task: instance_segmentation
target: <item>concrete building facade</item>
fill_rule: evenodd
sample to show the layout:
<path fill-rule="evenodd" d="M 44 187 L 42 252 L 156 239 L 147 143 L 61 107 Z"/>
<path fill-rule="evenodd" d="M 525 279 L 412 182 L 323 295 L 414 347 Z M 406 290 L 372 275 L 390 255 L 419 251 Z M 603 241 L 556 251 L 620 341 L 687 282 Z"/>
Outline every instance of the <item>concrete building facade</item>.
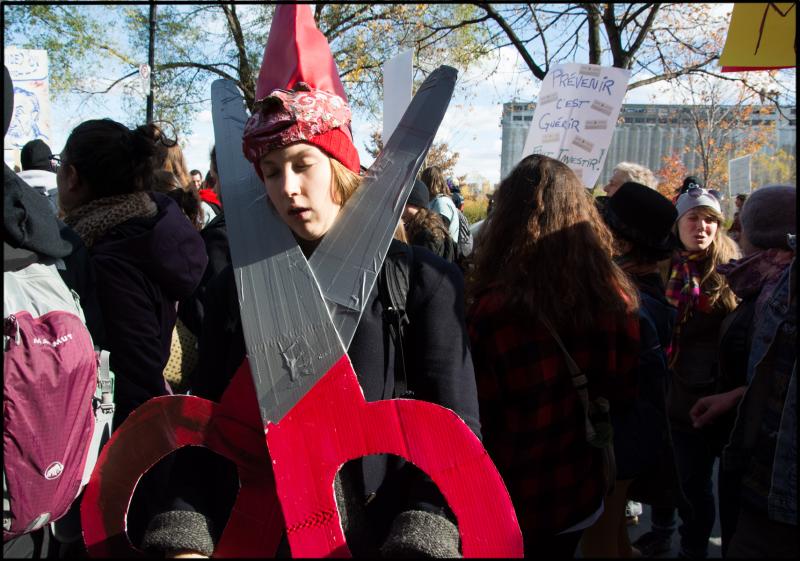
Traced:
<path fill-rule="evenodd" d="M 617 126 L 598 183 L 603 184 L 610 178 L 612 169 L 618 162 L 629 161 L 645 165 L 655 172 L 662 167 L 664 158 L 695 142 L 696 136 L 691 113 L 704 108 L 679 105 L 623 104 Z M 501 161 L 501 180 L 506 177 L 520 159 L 536 105 L 534 102 L 510 102 L 504 104 L 501 120 L 502 134 Z M 796 107 L 784 109 L 785 117 L 774 110 L 764 115 L 753 110 L 749 123 L 754 126 L 777 121 L 774 142 L 764 149 L 770 153 L 782 148 L 796 155 Z M 684 165 L 691 171 L 699 169 L 701 164 L 695 152 L 691 151 L 682 156 Z"/>

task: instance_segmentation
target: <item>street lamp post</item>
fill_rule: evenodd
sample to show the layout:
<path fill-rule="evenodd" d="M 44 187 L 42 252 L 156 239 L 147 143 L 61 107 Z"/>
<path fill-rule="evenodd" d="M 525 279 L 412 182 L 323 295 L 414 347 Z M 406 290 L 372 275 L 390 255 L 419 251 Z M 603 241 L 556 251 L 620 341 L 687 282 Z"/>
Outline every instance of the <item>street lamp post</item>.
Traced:
<path fill-rule="evenodd" d="M 153 118 L 154 92 L 154 50 L 155 34 L 156 12 L 156 6 L 155 2 L 150 2 L 149 23 L 149 35 L 148 58 L 148 64 L 150 68 L 150 74 L 149 78 L 150 82 L 149 92 L 147 98 L 146 119 L 148 123 L 152 122 Z"/>

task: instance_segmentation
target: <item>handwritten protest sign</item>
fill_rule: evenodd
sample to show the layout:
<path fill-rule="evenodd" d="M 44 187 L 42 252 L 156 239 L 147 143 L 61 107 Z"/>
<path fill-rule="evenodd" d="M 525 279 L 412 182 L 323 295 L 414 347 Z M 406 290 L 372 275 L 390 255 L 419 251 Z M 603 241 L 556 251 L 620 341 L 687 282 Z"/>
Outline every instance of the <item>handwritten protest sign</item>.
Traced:
<path fill-rule="evenodd" d="M 796 66 L 796 22 L 797 12 L 795 3 L 736 3 L 734 7 L 724 48 L 719 61 L 723 72 L 758 70 L 767 70 L 792 67 Z"/>
<path fill-rule="evenodd" d="M 522 154 L 522 158 L 534 153 L 546 155 L 557 159 L 568 165 L 588 188 L 592 188 L 600 175 L 613 134 L 631 71 L 619 68 L 569 63 L 553 66 L 544 79 Z"/>
<path fill-rule="evenodd" d="M 10 127 L 5 137 L 4 148 L 8 150 L 21 149 L 28 141 L 38 138 L 49 142 L 50 130 L 49 76 L 47 52 L 43 50 L 33 50 L 10 47 L 4 51 L 4 63 L 8 70 L 14 85 L 14 106 Z"/>
<path fill-rule="evenodd" d="M 745 156 L 729 160 L 728 164 L 729 172 L 729 194 L 751 193 L 751 155 Z"/>
<path fill-rule="evenodd" d="M 383 84 L 384 88 L 383 121 L 382 139 L 385 146 L 394 131 L 411 101 L 412 95 L 412 75 L 413 71 L 412 60 L 413 51 L 409 50 L 398 55 L 385 63 L 383 68 L 384 74 Z"/>

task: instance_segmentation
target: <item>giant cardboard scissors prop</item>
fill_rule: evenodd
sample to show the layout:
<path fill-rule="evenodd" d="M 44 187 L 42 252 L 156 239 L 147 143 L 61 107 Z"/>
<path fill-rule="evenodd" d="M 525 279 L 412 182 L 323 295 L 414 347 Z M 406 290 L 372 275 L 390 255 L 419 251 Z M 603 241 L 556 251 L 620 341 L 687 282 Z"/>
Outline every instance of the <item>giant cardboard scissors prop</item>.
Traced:
<path fill-rule="evenodd" d="M 136 410 L 114 434 L 102 452 L 81 506 L 85 541 L 92 556 L 137 555 L 125 532 L 125 516 L 136 484 L 144 472 L 169 453 L 187 445 L 202 445 L 237 463 L 241 487 L 227 525 L 213 556 L 273 556 L 284 530 L 294 557 L 349 556 L 335 502 L 333 483 L 337 471 L 347 461 L 370 454 L 397 454 L 421 468 L 437 485 L 457 519 L 464 556 L 522 556 L 522 538 L 506 487 L 479 440 L 453 411 L 432 403 L 402 399 L 366 402 L 346 352 L 382 264 L 415 177 L 443 117 L 455 85 L 456 70 L 441 66 L 423 83 L 390 140 L 309 260 L 304 256 L 287 226 L 268 203 L 264 186 L 241 151 L 241 139 L 247 117 L 241 95 L 232 82 L 221 80 L 212 84 L 212 101 L 218 163 L 248 356 L 218 404 L 191 395 L 154 398 Z"/>

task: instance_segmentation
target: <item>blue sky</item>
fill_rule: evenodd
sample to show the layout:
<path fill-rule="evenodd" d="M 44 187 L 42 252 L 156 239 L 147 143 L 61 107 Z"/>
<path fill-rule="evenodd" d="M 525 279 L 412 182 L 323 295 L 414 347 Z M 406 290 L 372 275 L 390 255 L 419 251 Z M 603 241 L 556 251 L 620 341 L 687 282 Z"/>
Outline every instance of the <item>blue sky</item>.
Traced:
<path fill-rule="evenodd" d="M 493 183 L 499 181 L 501 142 L 500 122 L 503 103 L 516 100 L 527 101 L 534 99 L 539 89 L 539 82 L 534 79 L 513 47 L 506 47 L 496 52 L 494 59 L 487 60 L 478 68 L 466 73 L 460 73 L 454 97 L 437 135 L 436 141 L 446 141 L 452 150 L 459 152 L 460 157 L 455 174 L 484 177 Z M 108 117 L 127 122 L 126 116 L 122 110 L 123 96 L 128 95 L 115 88 L 114 93 L 98 96 L 89 103 L 80 104 L 75 96 L 54 102 L 51 109 L 51 135 L 53 152 L 60 151 L 71 129 L 86 119 Z M 208 168 L 208 155 L 214 141 L 211 121 L 210 102 L 206 102 L 197 115 L 191 133 L 182 142 L 188 166 L 205 172 Z M 353 121 L 354 138 L 363 163 L 368 166 L 372 161 L 364 146 L 372 131 L 381 129 L 380 117 L 356 112 Z M 664 82 L 629 91 L 624 99 L 624 103 L 678 103 Z M 136 103 L 145 104 L 144 93 L 134 93 Z M 730 4 L 717 5 L 714 9 L 730 9 Z M 88 79 L 102 84 L 102 78 Z"/>
<path fill-rule="evenodd" d="M 456 175 L 481 176 L 493 183 L 499 181 L 500 167 L 501 135 L 500 121 L 503 103 L 515 100 L 527 101 L 535 97 L 539 88 L 538 80 L 533 79 L 529 71 L 522 67 L 519 55 L 513 48 L 509 47 L 498 52 L 496 59 L 488 61 L 480 68 L 467 73 L 461 72 L 454 96 L 435 140 L 446 141 L 452 150 L 459 152 L 460 158 L 456 168 Z M 60 151 L 71 129 L 85 119 L 107 117 L 124 120 L 122 109 L 123 93 L 105 95 L 102 101 L 81 107 L 77 100 L 62 101 L 53 104 L 51 111 L 51 123 L 52 151 Z M 206 172 L 208 168 L 208 155 L 214 142 L 210 102 L 197 115 L 190 135 L 184 139 L 184 153 L 188 166 Z M 356 112 L 353 121 L 354 137 L 363 163 L 368 166 L 373 160 L 363 145 L 373 130 L 380 128 L 381 122 L 371 115 Z M 626 96 L 625 103 L 670 102 L 672 97 L 658 85 L 632 90 Z M 143 106 L 145 102 L 144 94 L 139 94 Z M 491 71 L 490 78 L 484 78 Z"/>

